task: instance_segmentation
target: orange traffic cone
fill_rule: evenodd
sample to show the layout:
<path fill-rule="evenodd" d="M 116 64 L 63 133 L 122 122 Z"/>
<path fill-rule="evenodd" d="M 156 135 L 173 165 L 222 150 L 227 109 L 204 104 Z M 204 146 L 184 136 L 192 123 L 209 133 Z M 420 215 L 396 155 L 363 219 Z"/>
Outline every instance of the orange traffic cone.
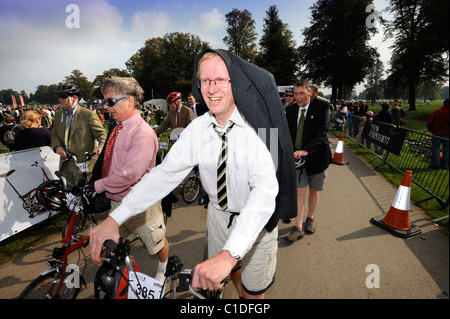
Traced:
<path fill-rule="evenodd" d="M 371 219 L 372 223 L 385 229 L 397 236 L 407 238 L 421 233 L 420 228 L 414 225 L 409 222 L 410 199 L 412 175 L 412 171 L 407 170 L 403 178 L 400 186 L 389 210 L 385 216 L 379 216 Z"/>
<path fill-rule="evenodd" d="M 341 133 L 339 139 L 334 156 L 333 157 L 332 162 L 333 164 L 342 165 L 347 165 L 348 163 L 348 161 L 344 161 L 344 156 L 343 152 L 344 148 L 343 133 Z"/>

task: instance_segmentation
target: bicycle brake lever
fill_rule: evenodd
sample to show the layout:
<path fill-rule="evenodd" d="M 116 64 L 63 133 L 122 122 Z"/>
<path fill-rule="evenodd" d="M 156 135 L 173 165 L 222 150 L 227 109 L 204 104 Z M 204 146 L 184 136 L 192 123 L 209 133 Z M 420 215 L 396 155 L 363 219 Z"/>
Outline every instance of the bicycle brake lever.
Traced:
<path fill-rule="evenodd" d="M 191 287 L 192 290 L 191 283 L 193 277 L 194 271 L 194 270 L 189 269 L 185 269 L 180 272 L 178 277 L 179 279 L 179 284 L 177 288 L 176 289 L 177 292 L 180 292 L 189 291 Z"/>

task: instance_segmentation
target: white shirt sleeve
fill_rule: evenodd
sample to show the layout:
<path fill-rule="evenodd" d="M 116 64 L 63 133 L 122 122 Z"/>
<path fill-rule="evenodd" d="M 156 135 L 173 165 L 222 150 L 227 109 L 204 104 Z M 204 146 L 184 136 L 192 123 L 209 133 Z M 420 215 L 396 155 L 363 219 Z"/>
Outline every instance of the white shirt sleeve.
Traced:
<path fill-rule="evenodd" d="M 149 207 L 153 205 L 163 198 L 176 188 L 198 162 L 193 151 L 194 147 L 191 143 L 195 141 L 192 137 L 192 133 L 189 129 L 185 129 L 178 140 L 174 143 L 170 151 L 161 164 L 155 167 L 141 179 L 139 183 L 135 185 L 128 195 L 123 199 L 120 206 L 110 213 L 110 216 L 120 225 L 130 218 L 144 211 Z"/>

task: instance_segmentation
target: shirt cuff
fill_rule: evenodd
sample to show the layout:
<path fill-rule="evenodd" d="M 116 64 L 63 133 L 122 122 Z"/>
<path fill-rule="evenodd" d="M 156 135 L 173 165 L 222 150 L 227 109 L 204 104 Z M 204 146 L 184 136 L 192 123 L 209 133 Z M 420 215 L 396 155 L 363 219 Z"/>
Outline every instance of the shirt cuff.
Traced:
<path fill-rule="evenodd" d="M 105 190 L 106 192 L 106 189 L 103 182 L 102 183 L 102 179 L 100 179 L 94 182 L 94 186 L 96 193 L 100 194 L 104 192 Z"/>
<path fill-rule="evenodd" d="M 126 205 L 121 204 L 108 215 L 113 218 L 118 224 L 119 226 L 123 224 L 132 214 L 125 206 Z"/>
<path fill-rule="evenodd" d="M 239 255 L 241 259 L 246 255 L 251 248 L 253 244 L 248 236 L 241 234 L 237 232 L 232 232 L 229 237 L 222 250 L 230 250 Z"/>

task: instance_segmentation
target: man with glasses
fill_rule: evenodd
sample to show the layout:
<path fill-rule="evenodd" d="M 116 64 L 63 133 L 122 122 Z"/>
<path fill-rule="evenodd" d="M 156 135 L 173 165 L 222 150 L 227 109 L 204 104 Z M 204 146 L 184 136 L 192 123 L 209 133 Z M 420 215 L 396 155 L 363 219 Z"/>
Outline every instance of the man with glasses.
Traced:
<path fill-rule="evenodd" d="M 161 124 L 156 127 L 155 132 L 158 136 L 169 128 L 175 129 L 176 128 L 185 128 L 193 121 L 194 117 L 193 111 L 188 107 L 184 106 L 181 101 L 181 92 L 171 92 L 167 97 L 166 102 L 170 108 L 169 113 L 166 118 Z"/>
<path fill-rule="evenodd" d="M 76 85 L 70 84 L 59 85 L 56 91 L 62 108 L 56 112 L 53 122 L 51 145 L 54 151 L 60 155 L 60 170 L 70 183 L 75 184 L 81 175 L 81 171 L 73 160 L 62 162 L 71 154 L 75 155 L 79 163 L 84 162 L 86 152 L 95 152 L 99 155 L 105 143 L 107 134 L 100 120 L 95 112 L 79 106 L 79 102 L 81 94 L 79 89 Z M 91 161 L 92 167 L 95 161 Z"/>
<path fill-rule="evenodd" d="M 208 260 L 196 265 L 192 283 L 193 287 L 216 291 L 223 285 L 222 281 L 240 261 L 242 267 L 231 274 L 239 296 L 247 298 L 262 298 L 274 281 L 277 249 L 277 218 L 273 219 L 279 187 L 274 161 L 265 143 L 246 119 L 241 111 L 257 101 L 258 112 L 262 113 L 266 105 L 257 98 L 255 87 L 241 85 L 243 77 L 236 77 L 236 83 L 231 80 L 231 72 L 240 67 L 242 60 L 226 51 L 206 49 L 197 56 L 194 65 L 193 94 L 208 106 L 209 112 L 192 122 L 183 132 L 178 142 L 174 144 L 163 163 L 151 170 L 133 189 L 123 200 L 121 205 L 100 225 L 91 231 L 91 254 L 94 262 L 100 263 L 100 252 L 102 244 L 106 239 L 118 240 L 117 228 L 129 218 L 157 202 L 180 183 L 195 165 L 199 166 L 203 187 L 209 198 L 207 221 Z M 255 81 L 263 80 L 265 87 L 264 93 L 271 96 L 273 116 L 285 121 L 275 81 L 268 72 L 251 65 Z M 242 110 L 234 95 L 247 99 L 242 104 Z M 247 92 L 252 92 L 252 96 L 245 95 L 241 88 Z"/>

